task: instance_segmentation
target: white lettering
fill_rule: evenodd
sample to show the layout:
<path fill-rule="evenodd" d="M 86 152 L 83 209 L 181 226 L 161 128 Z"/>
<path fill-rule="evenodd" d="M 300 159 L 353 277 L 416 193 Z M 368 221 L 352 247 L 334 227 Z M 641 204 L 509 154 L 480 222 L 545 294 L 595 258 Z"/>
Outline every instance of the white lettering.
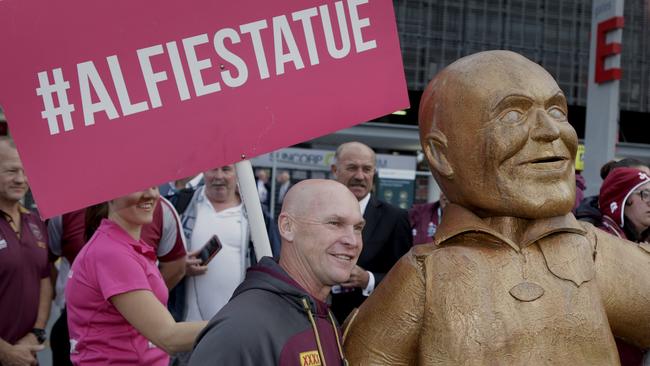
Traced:
<path fill-rule="evenodd" d="M 370 20 L 367 18 L 360 19 L 359 16 L 357 7 L 362 4 L 368 3 L 368 0 L 348 0 L 348 4 L 349 8 L 351 25 L 356 47 L 357 53 L 360 53 L 377 47 L 375 40 L 364 42 L 362 34 L 360 29 L 370 25 Z"/>
<path fill-rule="evenodd" d="M 186 80 L 176 42 L 167 42 L 166 46 L 170 59 L 176 83 L 180 98 L 182 101 L 190 98 L 190 96 Z"/>
<path fill-rule="evenodd" d="M 304 64 L 302 60 L 296 43 L 285 15 L 273 17 L 273 30 L 275 51 L 276 75 L 284 74 L 284 63 L 293 62 L 296 69 L 298 70 L 304 68 Z M 283 53 L 284 45 L 285 41 L 288 49 L 288 53 Z"/>
<path fill-rule="evenodd" d="M 159 92 L 156 84 L 161 81 L 167 80 L 167 75 L 164 71 L 156 73 L 155 74 L 152 68 L 150 57 L 161 54 L 164 52 L 161 45 L 157 45 L 137 50 L 138 57 L 150 100 L 152 108 L 157 108 L 162 106 Z"/>
<path fill-rule="evenodd" d="M 261 79 L 269 78 L 269 73 L 266 59 L 263 45 L 261 39 L 260 30 L 268 27 L 266 20 L 262 20 L 254 22 L 245 24 L 240 26 L 240 32 L 243 34 L 250 33 L 252 42 L 253 42 L 254 50 Z"/>
<path fill-rule="evenodd" d="M 290 71 L 305 69 L 307 54 L 309 58 L 308 66 L 320 65 L 321 60 L 341 60 L 352 55 L 377 48 L 382 39 L 371 30 L 372 17 L 363 15 L 365 9 L 369 9 L 370 0 L 337 0 L 318 6 L 314 6 L 232 27 L 219 29 L 205 33 L 136 50 L 140 70 L 149 98 L 143 98 L 132 89 L 141 79 L 128 67 L 122 68 L 126 59 L 116 53 L 105 58 L 116 94 L 109 94 L 103 79 L 109 75 L 100 75 L 93 60 L 76 64 L 85 126 L 94 125 L 97 112 L 104 112 L 110 120 L 162 107 L 161 92 L 165 91 L 165 98 L 173 98 L 173 90 L 165 88 L 161 89 L 160 83 L 170 79 L 169 75 L 172 71 L 180 102 L 222 90 L 222 84 L 230 88 L 242 87 L 248 82 L 255 61 L 261 81 L 271 77 L 266 52 L 273 52 L 276 77 L 285 74 L 288 66 Z M 47 71 L 38 73 L 37 95 L 42 97 L 44 109 L 41 114 L 47 121 L 50 134 L 59 134 L 60 118 L 66 132 L 73 129 L 71 113 L 75 106 L 68 103 L 67 98 L 70 83 L 64 79 L 60 67 L 51 71 L 54 81 L 50 83 Z M 164 63 L 164 59 L 155 57 L 167 53 L 171 68 Z M 190 91 L 187 70 L 195 92 Z M 59 106 L 55 107 L 53 97 L 59 98 Z M 212 48 L 208 45 L 202 46 L 212 41 Z M 115 108 L 118 101 L 120 110 Z"/>
<path fill-rule="evenodd" d="M 77 65 L 77 69 L 85 123 L 86 126 L 95 124 L 94 114 L 103 110 L 111 120 L 119 117 L 116 109 L 92 61 L 87 61 Z M 100 102 L 93 103 L 90 87 L 92 85 Z"/>
<path fill-rule="evenodd" d="M 132 105 L 131 102 L 118 59 L 116 55 L 108 56 L 107 60 L 111 74 L 116 90 L 123 116 L 126 116 L 148 110 L 149 108 L 147 102 L 143 101 Z"/>
<path fill-rule="evenodd" d="M 317 15 L 317 8 L 314 7 L 300 11 L 294 12 L 292 15 L 292 19 L 295 21 L 301 20 L 305 36 L 306 43 L 310 60 L 311 66 L 319 64 L 319 58 L 316 46 L 316 42 L 314 36 L 311 20 L 311 18 Z"/>
<path fill-rule="evenodd" d="M 234 65 L 237 70 L 238 76 L 237 78 L 233 77 L 230 70 L 225 70 L 221 72 L 222 79 L 227 86 L 232 87 L 238 87 L 242 85 L 247 81 L 248 75 L 248 70 L 244 61 L 239 57 L 228 50 L 225 46 L 224 42 L 226 38 L 229 38 L 234 45 L 241 42 L 240 38 L 238 33 L 234 29 L 228 28 L 220 30 L 215 34 L 214 43 L 215 50 L 218 55 L 226 61 Z"/>
<path fill-rule="evenodd" d="M 319 8 L 326 41 L 327 48 L 330 55 L 331 56 L 336 59 L 340 59 L 348 55 L 350 51 L 350 40 L 346 20 L 344 6 L 342 2 L 338 0 L 335 4 L 341 39 L 341 49 L 337 49 L 332 28 L 331 20 L 327 6 L 322 4 Z"/>
<path fill-rule="evenodd" d="M 195 47 L 209 42 L 207 34 L 202 34 L 200 35 L 183 39 L 183 44 L 196 95 L 201 96 L 222 90 L 219 82 L 206 85 L 203 82 L 201 71 L 212 66 L 210 59 L 198 60 L 195 50 Z"/>

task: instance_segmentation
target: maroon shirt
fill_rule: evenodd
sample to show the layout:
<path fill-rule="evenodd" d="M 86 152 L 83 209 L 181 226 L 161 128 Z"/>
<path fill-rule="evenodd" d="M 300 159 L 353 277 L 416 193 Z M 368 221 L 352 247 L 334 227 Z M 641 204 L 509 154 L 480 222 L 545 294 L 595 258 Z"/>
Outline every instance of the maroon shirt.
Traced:
<path fill-rule="evenodd" d="M 34 214 L 21 207 L 20 238 L 10 224 L 10 217 L 0 210 L 0 337 L 12 345 L 17 341 L 31 331 L 37 318 L 40 294 L 40 280 L 50 276 L 50 265 L 48 261 L 47 238 L 47 230 L 43 222 Z"/>
<path fill-rule="evenodd" d="M 86 208 L 61 215 L 62 229 L 60 246 L 62 255 L 67 259 L 69 263 L 73 263 L 74 259 L 86 243 L 84 239 L 85 223 L 85 214 Z M 155 207 L 152 222 L 143 226 L 141 234 L 141 239 L 153 247 L 157 250 L 162 237 L 163 225 L 163 213 L 162 204 L 167 204 L 160 200 Z M 181 230 L 179 225 L 178 232 L 173 249 L 164 255 L 158 258 L 162 262 L 168 262 L 176 260 L 185 256 L 186 254 L 182 237 L 180 232 Z"/>
<path fill-rule="evenodd" d="M 433 242 L 434 235 L 441 220 L 440 210 L 440 200 L 433 203 L 417 204 L 408 210 L 409 219 L 411 226 L 413 238 L 413 244 L 415 245 L 429 243 Z"/>

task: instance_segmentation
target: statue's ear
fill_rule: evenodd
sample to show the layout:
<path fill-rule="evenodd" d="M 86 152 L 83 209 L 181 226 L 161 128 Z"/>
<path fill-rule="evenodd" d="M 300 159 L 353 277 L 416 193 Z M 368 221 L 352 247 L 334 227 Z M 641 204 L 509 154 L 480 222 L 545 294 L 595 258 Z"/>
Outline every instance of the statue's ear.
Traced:
<path fill-rule="evenodd" d="M 439 129 L 434 129 L 425 136 L 424 153 L 428 161 L 431 168 L 435 170 L 439 175 L 449 179 L 451 179 L 454 173 L 453 169 L 446 156 L 447 144 L 447 138 Z"/>

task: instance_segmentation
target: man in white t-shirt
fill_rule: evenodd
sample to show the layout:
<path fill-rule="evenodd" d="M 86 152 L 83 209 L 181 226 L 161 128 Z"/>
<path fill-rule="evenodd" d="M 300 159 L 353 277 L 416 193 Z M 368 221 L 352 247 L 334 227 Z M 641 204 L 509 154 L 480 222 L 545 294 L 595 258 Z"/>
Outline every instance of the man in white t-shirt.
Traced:
<path fill-rule="evenodd" d="M 248 221 L 240 198 L 237 192 L 237 183 L 234 165 L 227 165 L 204 172 L 205 185 L 197 190 L 182 218 L 183 226 L 187 236 L 188 253 L 197 252 L 216 234 L 219 238 L 223 246 L 219 253 L 205 266 L 200 265 L 200 261 L 191 255 L 189 259 L 186 299 L 186 321 L 209 320 L 225 305 L 238 285 L 243 281 L 246 269 L 250 266 L 249 239 Z"/>
<path fill-rule="evenodd" d="M 237 286 L 243 281 L 246 270 L 251 264 L 251 249 L 248 222 L 242 202 L 237 191 L 237 179 L 234 165 L 226 165 L 203 173 L 205 184 L 196 190 L 181 217 L 181 223 L 185 234 L 188 255 L 186 273 L 183 292 L 185 299 L 182 320 L 189 321 L 210 320 L 229 300 Z M 207 265 L 202 265 L 197 255 L 201 249 L 216 233 L 223 247 Z M 172 358 L 171 365 L 178 366 L 187 365 L 191 353 L 181 353 Z"/>

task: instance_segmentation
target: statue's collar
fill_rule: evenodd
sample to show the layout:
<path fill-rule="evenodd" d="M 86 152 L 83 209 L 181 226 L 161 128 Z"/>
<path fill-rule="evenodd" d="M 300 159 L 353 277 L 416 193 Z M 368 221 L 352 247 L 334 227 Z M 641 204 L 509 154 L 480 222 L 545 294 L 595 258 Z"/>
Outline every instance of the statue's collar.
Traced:
<path fill-rule="evenodd" d="M 450 203 L 444 208 L 442 221 L 436 232 L 435 241 L 436 245 L 444 245 L 449 240 L 458 236 L 472 234 L 479 234 L 483 240 L 506 244 L 518 252 L 523 248 L 551 234 L 562 232 L 585 235 L 586 231 L 578 222 L 572 213 L 561 216 L 533 220 L 526 230 L 519 245 L 497 231 L 472 212 L 465 208 L 456 204 Z"/>

